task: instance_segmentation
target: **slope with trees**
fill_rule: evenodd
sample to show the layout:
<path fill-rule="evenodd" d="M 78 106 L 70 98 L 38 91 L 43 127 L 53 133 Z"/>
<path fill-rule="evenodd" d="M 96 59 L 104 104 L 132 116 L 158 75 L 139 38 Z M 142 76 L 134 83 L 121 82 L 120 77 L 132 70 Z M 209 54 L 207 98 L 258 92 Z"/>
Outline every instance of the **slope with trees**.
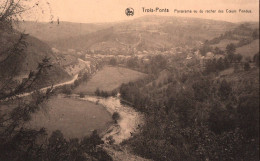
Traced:
<path fill-rule="evenodd" d="M 146 115 L 146 123 L 142 130 L 126 143 L 130 145 L 135 153 L 147 158 L 160 161 L 185 160 L 255 160 L 259 159 L 259 80 L 259 67 L 250 68 L 250 69 L 232 73 L 218 78 L 218 71 L 212 71 L 208 73 L 201 70 L 194 70 L 197 66 L 191 66 L 187 68 L 182 68 L 184 59 L 173 61 L 169 69 L 169 64 L 157 68 L 158 71 L 169 70 L 169 79 L 160 86 L 156 85 L 147 85 L 159 76 L 155 72 L 153 77 L 122 85 L 120 89 L 121 96 L 124 101 L 132 104 L 134 108 L 142 112 Z M 227 49 L 229 53 L 234 53 L 234 49 L 231 44 Z M 167 85 L 165 89 L 160 87 Z"/>
<path fill-rule="evenodd" d="M 53 93 L 51 89 L 50 89 L 43 93 L 37 91 L 38 88 L 33 84 L 39 80 L 42 85 L 42 79 L 46 79 L 45 74 L 52 70 L 51 75 L 58 71 L 63 73 L 63 70 L 55 68 L 50 59 L 45 56 L 39 61 L 32 60 L 27 63 L 37 63 L 29 67 L 30 70 L 34 70 L 26 74 L 25 78 L 20 82 L 15 81 L 15 77 L 23 70 L 21 63 L 24 57 L 30 55 L 30 50 L 28 50 L 26 35 L 22 33 L 15 31 L 12 26 L 15 21 L 20 19 L 20 18 L 24 12 L 39 5 L 39 1 L 32 2 L 33 6 L 28 6 L 25 0 L 5 0 L 0 2 L 0 24 L 1 40 L 5 41 L 9 44 L 1 47 L 0 58 L 1 73 L 0 96 L 0 160 L 44 160 L 48 161 L 69 160 L 112 160 L 100 146 L 103 142 L 95 130 L 92 135 L 81 140 L 77 139 L 66 140 L 61 132 L 57 131 L 53 132 L 49 138 L 45 130 L 46 129 L 35 130 L 25 127 L 25 123 L 29 121 L 32 114 L 45 108 L 45 103 Z M 16 98 L 17 95 L 25 92 L 29 90 L 34 92 L 34 93 L 25 98 Z M 8 38 L 13 39 L 12 37 L 16 37 L 12 43 L 9 43 Z M 37 51 L 42 45 L 32 47 Z M 47 52 L 44 48 L 38 50 Z M 30 38 L 36 41 L 34 38 Z M 34 45 L 33 43 L 29 45 Z"/>

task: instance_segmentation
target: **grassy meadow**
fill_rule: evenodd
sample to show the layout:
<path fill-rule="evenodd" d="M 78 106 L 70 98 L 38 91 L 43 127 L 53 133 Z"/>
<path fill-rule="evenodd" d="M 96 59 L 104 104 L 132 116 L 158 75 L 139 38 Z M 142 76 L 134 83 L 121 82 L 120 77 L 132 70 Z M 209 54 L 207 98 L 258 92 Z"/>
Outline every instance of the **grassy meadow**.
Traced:
<path fill-rule="evenodd" d="M 255 54 L 259 52 L 259 39 L 255 40 L 251 43 L 247 45 L 245 45 L 236 49 L 236 53 L 238 53 L 242 55 L 245 60 L 246 57 L 250 57 L 252 59 Z"/>
<path fill-rule="evenodd" d="M 231 40 L 225 39 L 221 41 L 217 44 L 212 45 L 212 47 L 215 47 L 213 48 L 217 47 L 224 51 L 226 50 L 226 46 L 231 43 L 236 44 L 240 41 L 236 40 Z"/>
<path fill-rule="evenodd" d="M 63 133 L 66 138 L 81 138 L 88 135 L 92 133 L 93 130 L 98 130 L 98 132 L 105 130 L 112 120 L 111 116 L 106 110 L 103 106 L 94 104 L 90 102 L 80 100 L 73 98 L 54 97 L 48 101 L 45 112 L 42 110 L 32 116 L 32 118 L 28 125 L 30 127 L 38 129 L 38 128 L 45 127 L 50 135 L 51 131 L 59 130 Z"/>
<path fill-rule="evenodd" d="M 129 69 L 120 67 L 115 67 L 107 66 L 102 69 L 102 70 L 98 72 L 87 82 L 83 83 L 78 87 L 76 88 L 74 92 L 77 93 L 93 94 L 96 90 L 98 87 L 100 90 L 107 91 L 111 91 L 119 87 L 123 83 L 127 83 L 131 81 L 134 81 L 141 78 L 145 76 L 145 74 Z"/>

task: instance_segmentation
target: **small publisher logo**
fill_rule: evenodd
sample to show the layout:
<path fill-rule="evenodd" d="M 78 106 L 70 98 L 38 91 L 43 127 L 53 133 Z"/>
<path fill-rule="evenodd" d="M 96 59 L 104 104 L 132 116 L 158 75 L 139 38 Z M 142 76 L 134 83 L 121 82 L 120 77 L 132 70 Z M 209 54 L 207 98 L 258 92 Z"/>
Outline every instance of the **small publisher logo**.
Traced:
<path fill-rule="evenodd" d="M 132 8 L 128 8 L 125 10 L 125 14 L 128 16 L 133 16 L 134 14 L 134 9 Z"/>

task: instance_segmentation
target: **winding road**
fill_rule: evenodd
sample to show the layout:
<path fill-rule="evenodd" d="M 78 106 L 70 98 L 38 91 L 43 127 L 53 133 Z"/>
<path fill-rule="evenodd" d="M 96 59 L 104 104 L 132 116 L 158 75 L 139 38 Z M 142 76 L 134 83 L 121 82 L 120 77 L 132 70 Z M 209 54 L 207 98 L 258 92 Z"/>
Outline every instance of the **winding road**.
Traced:
<path fill-rule="evenodd" d="M 48 89 L 53 88 L 53 89 L 59 87 L 66 85 L 73 84 L 76 79 L 77 81 L 78 75 L 77 73 L 73 78 L 74 79 L 65 82 L 54 85 L 49 86 L 39 89 L 40 92 L 46 92 Z M 10 98 L 7 98 L 3 100 L 0 100 L 0 102 L 3 101 L 7 101 L 12 98 L 20 98 L 28 96 L 33 94 L 35 91 L 31 91 L 33 92 L 22 93 L 14 96 Z"/>

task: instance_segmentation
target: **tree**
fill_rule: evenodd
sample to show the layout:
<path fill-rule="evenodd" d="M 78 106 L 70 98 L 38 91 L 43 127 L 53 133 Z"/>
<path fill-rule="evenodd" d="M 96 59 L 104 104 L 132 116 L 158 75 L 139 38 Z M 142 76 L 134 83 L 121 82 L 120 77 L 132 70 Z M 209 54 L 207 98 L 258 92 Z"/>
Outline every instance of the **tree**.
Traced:
<path fill-rule="evenodd" d="M 26 124 L 30 119 L 32 114 L 44 108 L 45 103 L 52 94 L 52 88 L 46 90 L 46 92 L 39 92 L 37 88 L 34 87 L 34 83 L 41 79 L 45 71 L 52 67 L 49 58 L 44 58 L 38 65 L 37 69 L 31 72 L 20 82 L 15 81 L 15 76 L 17 76 L 17 68 L 19 68 L 16 63 L 20 61 L 9 61 L 16 57 L 22 57 L 27 53 L 25 53 L 27 45 L 26 40 L 26 34 L 20 33 L 18 31 L 14 30 L 12 26 L 15 21 L 22 20 L 22 14 L 30 9 L 37 8 L 41 2 L 47 3 L 44 1 L 35 1 L 35 3 L 28 3 L 28 0 L 5 0 L 0 2 L 0 42 L 1 40 L 4 32 L 11 35 L 20 35 L 17 40 L 7 46 L 4 46 L 0 43 L 0 70 L 9 69 L 5 67 L 14 67 L 9 70 L 4 72 L 6 74 L 1 73 L 0 90 L 0 160 L 7 161 L 18 160 L 22 161 L 37 160 L 60 160 L 64 161 L 75 160 L 87 160 L 86 155 L 92 155 L 96 157 L 88 160 L 112 160 L 104 151 L 97 148 L 97 145 L 104 143 L 97 134 L 91 136 L 89 143 L 95 142 L 94 149 L 86 149 L 92 146 L 84 144 L 86 142 L 79 142 L 74 140 L 69 142 L 65 139 L 60 131 L 55 131 L 48 140 L 47 138 L 47 134 L 44 128 L 38 130 L 34 130 L 27 127 Z M 73 147 L 76 147 L 76 152 L 74 151 Z M 32 6 L 26 5 L 28 4 L 32 4 Z"/>
<path fill-rule="evenodd" d="M 53 132 L 51 136 L 48 140 L 48 145 L 44 151 L 42 155 L 38 160 L 63 161 L 68 161 L 75 160 L 80 161 L 91 160 L 110 161 L 113 159 L 103 150 L 97 146 L 104 143 L 99 136 L 96 130 L 95 129 L 89 137 L 85 137 L 81 140 L 77 139 L 71 139 L 68 141 L 66 140 L 61 132 L 57 130 Z"/>
<path fill-rule="evenodd" d="M 111 58 L 109 62 L 109 64 L 115 66 L 117 64 L 117 60 L 115 58 Z"/>
<path fill-rule="evenodd" d="M 227 56 L 230 62 L 232 62 L 234 60 L 234 56 L 236 49 L 235 45 L 232 43 L 230 45 L 229 43 L 226 47 L 226 50 Z"/>
<path fill-rule="evenodd" d="M 237 110 L 239 117 L 239 126 L 244 132 L 244 136 L 252 138 L 259 137 L 259 95 L 244 95 L 239 98 L 239 104 Z"/>
<path fill-rule="evenodd" d="M 221 106 L 219 105 L 212 107 L 209 116 L 209 124 L 211 131 L 212 131 L 217 134 L 220 134 L 226 131 L 234 130 L 235 128 L 235 124 L 236 118 L 231 116 L 235 114 L 235 110 L 233 109 L 229 111 L 223 107 L 219 107 Z"/>
<path fill-rule="evenodd" d="M 235 65 L 234 63 L 234 73 L 237 73 L 240 69 L 240 65 L 236 63 Z"/>
<path fill-rule="evenodd" d="M 256 28 L 256 30 L 254 30 L 252 34 L 252 37 L 255 41 L 255 39 L 259 39 L 259 32 Z"/>
<path fill-rule="evenodd" d="M 230 67 L 230 63 L 227 57 L 225 57 L 223 62 L 224 64 L 224 68 L 226 69 Z"/>
<path fill-rule="evenodd" d="M 232 42 L 230 45 L 229 43 L 226 47 L 226 53 L 229 54 L 234 54 L 236 50 L 236 48 L 234 44 Z"/>
<path fill-rule="evenodd" d="M 250 67 L 250 65 L 247 61 L 244 65 L 244 69 L 245 71 L 249 71 Z"/>
<path fill-rule="evenodd" d="M 114 144 L 115 143 L 115 139 L 114 141 L 113 136 L 110 136 L 106 138 L 106 139 L 110 145 Z"/>
<path fill-rule="evenodd" d="M 114 112 L 112 116 L 112 118 L 115 122 L 116 124 L 118 120 L 119 120 L 120 116 L 118 112 Z"/>
<path fill-rule="evenodd" d="M 211 60 L 208 60 L 205 65 L 205 71 L 206 73 L 217 72 L 218 68 L 217 60 L 215 58 Z"/>
<path fill-rule="evenodd" d="M 182 91 L 181 91 L 177 94 L 176 99 L 175 105 L 177 114 L 178 114 L 180 123 L 183 127 L 186 127 L 192 125 L 194 122 L 193 113 L 194 103 L 195 105 L 194 93 L 192 91 L 184 90 Z"/>
<path fill-rule="evenodd" d="M 226 100 L 228 99 L 232 91 L 232 88 L 230 84 L 225 80 L 225 79 L 221 81 L 218 91 L 219 95 L 221 99 Z"/>
<path fill-rule="evenodd" d="M 82 98 L 86 97 L 85 96 L 83 92 L 80 92 L 80 93 L 79 97 Z"/>
<path fill-rule="evenodd" d="M 206 52 L 211 52 L 212 51 L 212 47 L 209 46 L 209 45 L 205 43 L 199 50 L 201 55 L 204 56 L 208 53 Z"/>
<path fill-rule="evenodd" d="M 236 62 L 240 63 L 243 57 L 241 54 L 234 54 L 233 58 L 235 62 Z"/>
<path fill-rule="evenodd" d="M 48 1 L 46 0 L 39 1 L 37 0 L 31 0 L 29 4 L 28 1 L 29 0 L 4 0 L 0 2 L 0 28 L 11 29 L 9 28 L 11 27 L 12 28 L 13 23 L 23 20 L 23 14 L 26 13 L 32 12 L 41 13 L 47 13 L 45 9 L 50 8 L 50 5 Z M 52 22 L 52 17 L 51 13 L 51 10 L 49 10 L 50 12 L 50 16 Z M 6 26 L 10 26 L 7 28 L 6 27 Z M 46 6 L 47 4 L 47 8 Z"/>
<path fill-rule="evenodd" d="M 206 79 L 201 79 L 203 80 L 200 80 L 196 82 L 192 85 L 192 87 L 194 90 L 194 95 L 196 100 L 200 101 L 207 100 L 211 92 L 210 91 L 210 81 Z"/>
<path fill-rule="evenodd" d="M 49 143 L 47 149 L 49 156 L 48 154 L 48 159 L 51 160 L 66 160 L 66 159 L 69 155 L 68 143 L 61 132 L 62 131 L 57 130 L 55 131 L 54 131 L 48 140 Z"/>
<path fill-rule="evenodd" d="M 43 103 L 50 97 L 51 93 L 51 89 L 49 89 L 44 93 L 37 92 L 37 90 L 32 87 L 33 83 L 38 80 L 41 75 L 42 70 L 48 67 L 48 58 L 41 63 L 39 65 L 38 69 L 36 73 L 31 72 L 27 78 L 25 78 L 23 82 L 15 86 L 9 86 L 9 84 L 1 84 L 2 86 L 0 88 L 6 92 L 1 93 L 0 100 L 0 110 L 2 111 L 4 106 L 10 106 L 11 111 L 9 113 L 4 111 L 0 113 L 0 160 L 12 160 L 13 157 L 23 158 L 26 160 L 37 160 L 38 155 L 36 151 L 40 151 L 41 149 L 39 145 L 35 143 L 39 137 L 46 135 L 45 129 L 38 130 L 34 130 L 30 129 L 24 127 L 24 124 L 30 120 L 32 114 L 44 108 Z M 30 91 L 34 92 L 33 94 L 25 99 L 17 99 L 18 95 Z M 9 92 L 5 87 L 14 87 Z M 12 76 L 9 80 L 13 80 Z M 16 148 L 12 147 L 16 144 Z"/>
<path fill-rule="evenodd" d="M 257 67 L 259 67 L 259 51 L 258 53 L 254 55 L 253 60 Z"/>
<path fill-rule="evenodd" d="M 62 92 L 67 95 L 73 94 L 72 93 L 72 89 L 70 85 L 67 85 L 63 86 Z"/>
<path fill-rule="evenodd" d="M 2 32 L 5 32 L 11 36 L 20 34 L 19 39 L 15 41 L 9 46 L 1 46 L 0 55 L 1 58 L 0 63 L 0 69 L 7 69 L 6 66 L 11 67 L 3 73 L 1 72 L 0 92 L 1 90 L 0 99 L 0 160 L 17 160 L 18 157 L 22 160 L 38 160 L 39 154 L 36 153 L 41 151 L 40 146 L 36 142 L 39 137 L 46 135 L 45 129 L 38 130 L 34 130 L 24 127 L 24 124 L 29 121 L 32 114 L 44 108 L 43 103 L 48 99 L 51 94 L 51 89 L 49 89 L 44 93 L 37 92 L 37 90 L 32 85 L 39 80 L 44 70 L 52 66 L 51 65 L 48 58 L 44 58 L 35 71 L 31 71 L 23 81 L 19 83 L 15 83 L 14 79 L 18 72 L 20 66 L 15 60 L 19 61 L 19 57 L 23 56 L 27 47 L 26 39 L 27 35 L 16 31 L 13 28 L 13 24 L 20 19 L 21 20 L 23 13 L 31 8 L 25 0 L 5 0 L 0 2 L 0 34 L 2 39 Z M 35 93 L 29 96 L 25 99 L 21 98 L 17 100 L 17 96 L 30 91 Z M 10 108 L 10 112 L 3 111 L 5 105 Z"/>
<path fill-rule="evenodd" d="M 98 87 L 95 92 L 96 97 L 97 96 L 100 96 L 100 91 Z"/>
<path fill-rule="evenodd" d="M 216 63 L 216 68 L 220 71 L 224 70 L 225 69 L 224 60 L 221 58 L 219 58 Z"/>
<path fill-rule="evenodd" d="M 134 68 L 138 67 L 138 58 L 136 57 L 132 57 L 134 58 L 130 58 L 127 62 L 127 66 L 130 68 Z"/>
<path fill-rule="evenodd" d="M 154 57 L 152 57 L 151 62 L 152 66 L 160 69 L 164 69 L 166 67 L 167 63 L 167 62 L 166 58 L 161 55 L 157 55 Z"/>
<path fill-rule="evenodd" d="M 224 50 L 223 52 L 219 47 L 215 47 L 214 49 L 214 53 L 217 54 L 224 54 Z"/>

